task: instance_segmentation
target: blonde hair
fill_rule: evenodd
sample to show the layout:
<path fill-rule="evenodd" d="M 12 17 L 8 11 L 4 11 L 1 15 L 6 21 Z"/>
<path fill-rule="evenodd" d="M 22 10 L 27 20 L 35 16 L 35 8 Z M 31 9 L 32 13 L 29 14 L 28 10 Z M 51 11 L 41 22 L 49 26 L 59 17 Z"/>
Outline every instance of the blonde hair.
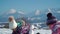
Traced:
<path fill-rule="evenodd" d="M 13 16 L 9 16 L 9 18 L 15 18 Z"/>
<path fill-rule="evenodd" d="M 13 16 L 9 16 L 9 21 L 15 20 L 14 19 L 14 17 Z"/>

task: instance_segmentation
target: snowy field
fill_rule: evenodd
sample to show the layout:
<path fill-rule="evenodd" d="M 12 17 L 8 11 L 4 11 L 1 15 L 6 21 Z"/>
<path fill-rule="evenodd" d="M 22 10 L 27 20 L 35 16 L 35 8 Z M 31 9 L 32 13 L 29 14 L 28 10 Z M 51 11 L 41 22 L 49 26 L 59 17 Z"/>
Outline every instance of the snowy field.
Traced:
<path fill-rule="evenodd" d="M 47 27 L 41 28 L 41 25 L 39 24 L 33 24 L 32 26 L 31 24 L 30 30 L 30 34 L 35 34 L 39 33 L 40 34 L 52 34 L 52 31 L 48 28 Z"/>
<path fill-rule="evenodd" d="M 39 29 L 35 30 L 37 29 L 30 31 L 33 32 L 29 34 L 38 34 L 36 33 L 45 34 L 52 34 L 51 30 Z"/>
<path fill-rule="evenodd" d="M 44 24 L 41 24 L 41 23 L 40 24 L 38 23 L 32 24 L 30 28 L 30 34 L 37 34 L 37 33 L 40 33 L 40 34 L 51 34 L 53 32 L 46 27 L 46 28 Z M 12 34 L 12 30 L 11 29 L 6 29 L 6 28 L 0 28 L 0 34 Z M 44 27 L 43 27 L 44 26 Z"/>
<path fill-rule="evenodd" d="M 40 29 L 42 30 L 35 30 L 30 32 L 30 34 L 34 34 L 38 33 L 43 34 L 51 34 L 51 30 L 44 30 Z M 12 32 L 12 30 L 3 28 L 0 28 L 0 34 L 11 34 Z"/>
<path fill-rule="evenodd" d="M 3 28 L 0 28 L 0 34 L 11 34 L 12 32 L 12 30 Z"/>

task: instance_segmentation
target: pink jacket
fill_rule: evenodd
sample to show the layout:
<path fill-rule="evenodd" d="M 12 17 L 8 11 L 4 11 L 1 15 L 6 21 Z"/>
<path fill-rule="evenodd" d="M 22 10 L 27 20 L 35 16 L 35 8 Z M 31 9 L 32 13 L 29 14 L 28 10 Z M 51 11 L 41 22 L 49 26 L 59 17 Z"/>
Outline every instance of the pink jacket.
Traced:
<path fill-rule="evenodd" d="M 48 27 L 52 30 L 52 34 L 60 34 L 60 21 L 59 21 L 55 24 L 48 25 L 50 26 Z"/>

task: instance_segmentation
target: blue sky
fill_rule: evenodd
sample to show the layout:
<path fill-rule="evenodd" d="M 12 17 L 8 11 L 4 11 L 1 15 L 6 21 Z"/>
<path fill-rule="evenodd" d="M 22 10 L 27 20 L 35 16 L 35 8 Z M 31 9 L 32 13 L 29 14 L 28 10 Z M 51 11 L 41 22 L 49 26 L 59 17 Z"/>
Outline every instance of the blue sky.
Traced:
<path fill-rule="evenodd" d="M 0 13 L 2 13 L 10 10 L 11 9 L 15 9 L 17 11 L 21 10 L 27 13 L 37 10 L 37 9 L 40 10 L 51 8 L 60 8 L 60 0 L 0 0 Z"/>

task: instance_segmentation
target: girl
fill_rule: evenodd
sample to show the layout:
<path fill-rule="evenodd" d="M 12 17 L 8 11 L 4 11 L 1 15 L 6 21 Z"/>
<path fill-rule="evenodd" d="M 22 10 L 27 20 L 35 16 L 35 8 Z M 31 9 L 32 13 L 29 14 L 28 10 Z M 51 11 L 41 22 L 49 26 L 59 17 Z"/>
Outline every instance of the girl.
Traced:
<path fill-rule="evenodd" d="M 17 26 L 17 24 L 13 16 L 10 16 L 9 19 L 9 28 L 13 30 L 12 34 L 17 34 L 16 30 Z"/>
<path fill-rule="evenodd" d="M 58 32 L 56 30 L 54 31 L 57 21 L 57 20 L 53 15 L 52 17 L 52 13 L 48 13 L 47 16 L 47 24 L 52 31 L 52 34 L 56 34 Z"/>

